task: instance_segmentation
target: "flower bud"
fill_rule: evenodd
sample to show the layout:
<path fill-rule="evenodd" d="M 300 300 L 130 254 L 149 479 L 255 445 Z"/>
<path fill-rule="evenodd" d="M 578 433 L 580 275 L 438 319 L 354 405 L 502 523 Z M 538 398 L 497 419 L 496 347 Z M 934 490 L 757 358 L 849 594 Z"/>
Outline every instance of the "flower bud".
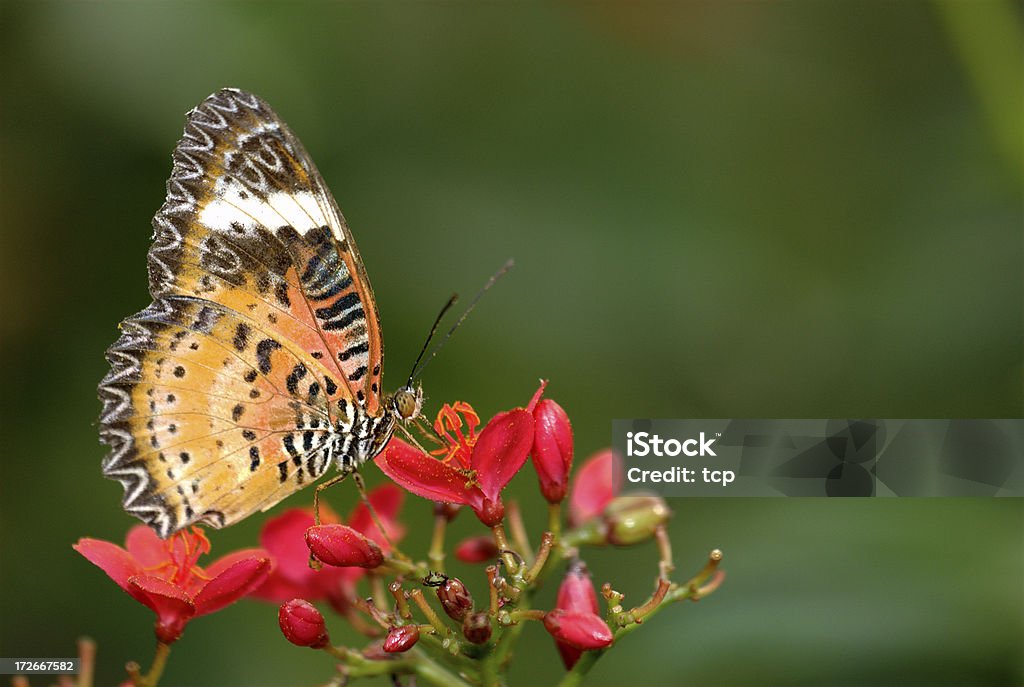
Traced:
<path fill-rule="evenodd" d="M 473 607 L 473 599 L 470 592 L 458 578 L 449 578 L 435 591 L 443 609 L 450 618 L 457 621 L 462 621 L 466 615 Z"/>
<path fill-rule="evenodd" d="M 468 538 L 459 543 L 454 552 L 457 559 L 466 563 L 479 563 L 493 560 L 498 554 L 498 549 L 491 537 L 482 535 Z"/>
<path fill-rule="evenodd" d="M 599 609 L 597 597 L 586 565 L 581 561 L 576 561 L 568 570 L 559 588 L 556 601 L 556 608 L 563 610 L 584 611 L 597 614 Z"/>
<path fill-rule="evenodd" d="M 484 644 L 490 639 L 492 632 L 491 620 L 486 611 L 471 613 L 466 616 L 463 622 L 463 636 L 470 642 L 476 644 Z"/>
<path fill-rule="evenodd" d="M 653 496 L 618 497 L 612 500 L 604 510 L 602 516 L 608 528 L 607 541 L 613 545 L 624 546 L 636 544 L 650 539 L 658 526 L 664 524 L 671 517 L 671 511 L 661 497 Z"/>
<path fill-rule="evenodd" d="M 311 527 L 306 530 L 305 539 L 310 551 L 316 559 L 328 565 L 342 567 L 375 568 L 383 563 L 384 557 L 378 545 L 351 527 L 338 524 L 325 524 Z"/>
<path fill-rule="evenodd" d="M 587 612 L 567 611 L 555 608 L 544 616 L 544 625 L 548 632 L 559 642 L 580 650 L 590 650 L 599 649 L 609 646 L 613 640 L 612 632 L 602 618 L 594 613 Z"/>
<path fill-rule="evenodd" d="M 404 652 L 412 648 L 418 641 L 420 637 L 420 631 L 418 625 L 403 625 L 405 626 L 392 627 L 385 638 L 383 644 L 383 650 L 388 653 L 399 653 Z"/>
<path fill-rule="evenodd" d="M 542 494 L 549 503 L 559 503 L 565 498 L 568 487 L 568 479 L 573 457 L 573 438 L 571 425 L 564 409 L 551 399 L 544 399 L 537 404 L 533 411 L 534 423 L 534 435 L 531 453 L 533 464 L 538 476 Z"/>
<path fill-rule="evenodd" d="M 568 570 L 559 588 L 556 601 L 556 608 L 561 610 L 597 614 L 599 609 L 597 597 L 586 566 L 581 562 L 576 562 Z M 567 670 L 571 670 L 582 654 L 581 650 L 562 641 L 556 641 L 556 646 Z"/>
<path fill-rule="evenodd" d="M 304 646 L 312 648 L 322 648 L 329 643 L 329 637 L 322 614 L 310 603 L 302 599 L 294 599 L 281 605 L 279 611 L 279 624 L 282 632 L 288 641 L 299 646 Z"/>

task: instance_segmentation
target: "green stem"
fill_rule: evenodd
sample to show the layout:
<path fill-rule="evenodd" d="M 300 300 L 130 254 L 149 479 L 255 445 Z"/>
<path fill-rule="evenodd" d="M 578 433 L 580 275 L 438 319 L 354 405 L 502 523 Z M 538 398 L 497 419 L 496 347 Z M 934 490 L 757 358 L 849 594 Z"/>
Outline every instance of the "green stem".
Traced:
<path fill-rule="evenodd" d="M 548 529 L 554 536 L 556 540 L 561 536 L 561 507 L 560 503 L 548 504 Z"/>
<path fill-rule="evenodd" d="M 507 507 L 508 519 L 513 539 L 519 551 L 524 558 L 527 565 L 532 564 L 532 549 L 530 545 L 525 526 L 519 506 L 517 501 L 510 501 Z"/>
<path fill-rule="evenodd" d="M 445 557 L 444 544 L 448 520 L 443 514 L 436 514 L 434 520 L 434 525 L 430 547 L 428 553 L 428 559 L 433 570 L 444 574 L 444 565 Z"/>
<path fill-rule="evenodd" d="M 482 674 L 486 677 L 490 675 L 494 676 L 492 681 L 483 680 L 483 686 L 488 687 L 499 684 L 497 677 L 524 628 L 526 623 L 520 622 L 512 626 L 504 629 L 498 638 L 490 655 L 483 659 Z M 531 578 L 528 592 L 525 588 L 516 606 L 516 611 L 522 614 L 530 614 L 532 595 L 540 590 L 547 575 L 565 558 L 566 550 L 560 546 L 552 546 L 545 562 L 541 564 L 539 570 L 531 571 Z"/>
<path fill-rule="evenodd" d="M 342 672 L 347 678 L 367 677 L 394 674 L 414 674 L 426 683 L 440 687 L 472 687 L 469 683 L 444 668 L 417 648 L 412 649 L 399 658 L 380 660 L 368 659 L 358 652 L 340 647 L 329 647 L 324 649 L 343 665 Z"/>
<path fill-rule="evenodd" d="M 130 663 L 128 667 L 128 672 L 131 677 L 135 687 L 157 687 L 159 681 L 166 666 L 170 651 L 170 645 L 158 641 L 155 652 L 154 658 L 150 669 L 144 677 L 139 674 L 137 664 Z"/>
<path fill-rule="evenodd" d="M 420 590 L 414 589 L 409 592 L 409 596 L 419 609 L 440 637 L 447 637 L 451 636 L 451 631 L 442 619 L 436 613 L 426 600 Z"/>
<path fill-rule="evenodd" d="M 492 527 L 492 531 L 496 546 L 501 552 L 501 558 L 509 575 L 515 574 L 518 570 L 520 566 L 518 560 L 508 551 L 512 550 L 507 539 L 506 533 L 503 525 L 500 523 Z"/>
<path fill-rule="evenodd" d="M 92 687 L 95 667 L 96 643 L 90 639 L 83 637 L 78 640 L 78 649 L 80 661 L 80 670 L 77 683 L 77 687 Z"/>
<path fill-rule="evenodd" d="M 483 659 L 481 667 L 481 683 L 482 687 L 498 687 L 502 684 L 499 679 L 498 664 L 493 658 L 493 654 Z"/>
<path fill-rule="evenodd" d="M 472 687 L 470 684 L 414 649 L 415 654 L 412 672 L 424 682 L 439 687 Z"/>

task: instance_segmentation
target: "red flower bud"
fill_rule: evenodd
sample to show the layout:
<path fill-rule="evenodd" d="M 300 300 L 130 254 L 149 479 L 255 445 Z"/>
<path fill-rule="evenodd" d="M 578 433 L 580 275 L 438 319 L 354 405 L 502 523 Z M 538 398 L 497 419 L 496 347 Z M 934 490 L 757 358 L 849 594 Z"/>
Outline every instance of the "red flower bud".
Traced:
<path fill-rule="evenodd" d="M 322 614 L 310 603 L 302 599 L 294 599 L 281 605 L 279 612 L 279 624 L 283 634 L 292 644 L 314 648 L 322 648 L 330 642 Z"/>
<path fill-rule="evenodd" d="M 573 454 L 573 438 L 571 425 L 568 416 L 562 407 L 551 399 L 544 399 L 537 404 L 533 411 L 534 423 L 534 435 L 531 453 L 533 464 L 538 476 L 542 494 L 549 503 L 559 503 L 565 498 L 568 487 L 568 478 L 572 464 Z"/>
<path fill-rule="evenodd" d="M 306 531 L 305 538 L 307 546 L 315 558 L 328 565 L 343 567 L 375 568 L 383 563 L 384 557 L 378 545 L 353 528 L 338 524 L 325 524 L 311 527 Z"/>
<path fill-rule="evenodd" d="M 456 578 L 448 578 L 437 590 L 437 596 L 443 609 L 449 617 L 457 621 L 462 621 L 466 615 L 473 607 L 473 599 L 471 594 L 462 582 Z"/>
<path fill-rule="evenodd" d="M 589 612 L 567 611 L 555 608 L 544 616 L 544 625 L 547 630 L 557 641 L 581 650 L 590 650 L 599 649 L 609 646 L 613 640 L 612 632 L 601 617 Z"/>
<path fill-rule="evenodd" d="M 556 601 L 556 608 L 565 611 L 597 614 L 599 609 L 597 597 L 585 564 L 576 561 L 568 570 L 559 588 Z M 567 670 L 572 668 L 581 656 L 581 650 L 562 641 L 556 641 L 557 648 Z"/>
<path fill-rule="evenodd" d="M 458 560 L 467 563 L 479 563 L 493 560 L 498 554 L 498 549 L 491 537 L 482 535 L 465 539 L 455 548 L 455 555 Z"/>
<path fill-rule="evenodd" d="M 468 614 L 463 621 L 463 633 L 466 639 L 472 643 L 477 644 L 484 644 L 489 640 L 492 634 L 491 620 L 486 611 Z"/>
<path fill-rule="evenodd" d="M 383 650 L 388 653 L 399 653 L 404 652 L 412 648 L 418 641 L 420 637 L 420 631 L 418 625 L 403 625 L 405 626 L 393 627 L 389 630 L 383 644 Z"/>

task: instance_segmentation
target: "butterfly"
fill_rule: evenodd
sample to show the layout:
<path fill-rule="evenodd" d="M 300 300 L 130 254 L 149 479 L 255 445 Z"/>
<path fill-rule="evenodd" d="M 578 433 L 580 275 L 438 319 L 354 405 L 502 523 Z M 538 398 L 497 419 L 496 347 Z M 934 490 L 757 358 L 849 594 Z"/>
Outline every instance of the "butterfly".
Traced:
<path fill-rule="evenodd" d="M 153 221 L 154 239 L 148 255 L 150 306 L 120 323 L 120 336 L 105 354 L 111 368 L 99 385 L 101 441 L 110 448 L 102 464 L 104 474 L 123 483 L 125 510 L 150 525 L 162 538 L 200 521 L 219 529 L 267 508 L 322 476 L 333 462 L 344 476 L 380 453 L 399 423 L 419 418 L 423 390 L 410 382 L 390 396 L 381 394 L 383 346 L 379 317 L 371 286 L 349 227 L 307 152 L 279 116 L 259 97 L 233 88 L 215 92 L 187 114 L 184 135 L 175 148 L 166 199 Z"/>

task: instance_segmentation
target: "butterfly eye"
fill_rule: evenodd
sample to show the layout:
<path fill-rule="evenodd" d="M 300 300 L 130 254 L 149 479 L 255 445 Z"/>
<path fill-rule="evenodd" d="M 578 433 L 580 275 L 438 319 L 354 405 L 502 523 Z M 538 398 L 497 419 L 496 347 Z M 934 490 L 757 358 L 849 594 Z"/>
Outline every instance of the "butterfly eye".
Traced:
<path fill-rule="evenodd" d="M 407 421 L 419 416 L 422 402 L 422 390 L 418 388 L 416 390 L 406 385 L 394 393 L 393 402 L 394 409 L 401 420 Z"/>

